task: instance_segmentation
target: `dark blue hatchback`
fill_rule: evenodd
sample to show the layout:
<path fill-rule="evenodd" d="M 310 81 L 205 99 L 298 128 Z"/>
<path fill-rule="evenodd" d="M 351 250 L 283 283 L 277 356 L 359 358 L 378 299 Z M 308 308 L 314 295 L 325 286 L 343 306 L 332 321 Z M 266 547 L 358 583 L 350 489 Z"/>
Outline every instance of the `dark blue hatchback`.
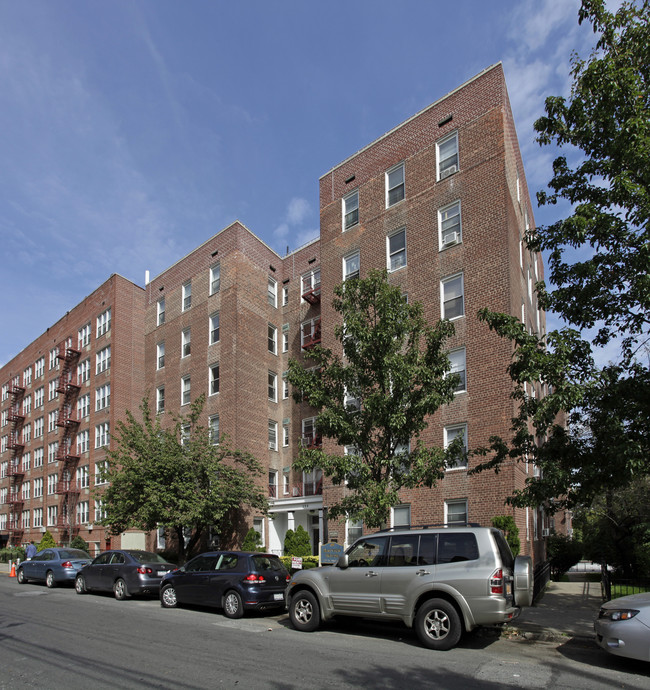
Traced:
<path fill-rule="evenodd" d="M 284 595 L 290 575 L 278 557 L 271 554 L 235 551 L 216 551 L 199 555 L 180 568 L 169 573 L 162 580 L 160 590 L 161 606 L 172 609 L 180 604 L 191 604 L 221 608 L 228 618 L 240 618 L 246 610 L 281 609 L 285 608 Z"/>

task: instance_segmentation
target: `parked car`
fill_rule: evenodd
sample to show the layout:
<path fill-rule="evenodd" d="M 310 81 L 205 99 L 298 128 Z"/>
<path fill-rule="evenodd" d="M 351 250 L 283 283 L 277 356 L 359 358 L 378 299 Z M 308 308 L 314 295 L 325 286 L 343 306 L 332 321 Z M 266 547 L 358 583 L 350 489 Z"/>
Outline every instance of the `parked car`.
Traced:
<path fill-rule="evenodd" d="M 594 625 L 596 633 L 596 640 L 599 646 L 612 654 L 646 661 L 650 661 L 650 591 L 614 599 L 603 604 Z"/>
<path fill-rule="evenodd" d="M 278 557 L 270 554 L 238 551 L 216 551 L 199 555 L 180 568 L 164 576 L 160 591 L 161 606 L 171 609 L 179 604 L 192 604 L 217 607 L 229 618 L 240 618 L 246 610 L 283 609 L 285 605 L 285 591 L 290 575 Z"/>
<path fill-rule="evenodd" d="M 36 581 L 45 582 L 47 586 L 51 588 L 63 583 L 73 583 L 77 573 L 82 567 L 91 561 L 90 555 L 83 550 L 66 548 L 48 548 L 39 552 L 30 559 L 22 562 L 18 568 L 16 575 L 19 584 L 24 584 L 30 581 Z"/>
<path fill-rule="evenodd" d="M 75 578 L 75 589 L 78 594 L 83 594 L 90 591 L 113 591 L 116 599 L 123 600 L 133 595 L 158 593 L 162 577 L 177 566 L 157 554 L 141 550 L 125 549 L 127 550 L 111 550 L 100 554 L 90 563 L 82 568 Z"/>
<path fill-rule="evenodd" d="M 382 620 L 401 620 L 409 627 L 414 627 L 422 644 L 431 649 L 446 650 L 456 646 L 462 633 L 481 625 L 492 625 L 511 621 L 519 615 L 521 608 L 532 604 L 533 592 L 532 563 L 530 557 L 519 556 L 514 558 L 502 532 L 494 528 L 470 526 L 418 529 L 386 530 L 358 539 L 340 558 L 336 565 L 298 571 L 292 578 L 287 589 L 287 604 L 292 625 L 295 629 L 307 632 L 316 630 L 321 622 L 337 616 L 361 617 Z"/>

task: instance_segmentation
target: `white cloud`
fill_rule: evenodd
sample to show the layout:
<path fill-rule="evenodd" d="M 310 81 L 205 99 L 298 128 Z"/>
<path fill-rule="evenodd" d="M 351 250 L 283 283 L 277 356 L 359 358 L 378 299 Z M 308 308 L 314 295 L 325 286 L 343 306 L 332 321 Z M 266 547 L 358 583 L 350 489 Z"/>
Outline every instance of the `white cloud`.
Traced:
<path fill-rule="evenodd" d="M 273 232 L 274 242 L 277 251 L 283 253 L 287 247 L 294 249 L 314 239 L 318 234 L 318 229 L 314 230 L 309 228 L 304 228 L 304 225 L 312 215 L 312 207 L 306 199 L 298 197 L 293 197 L 288 203 L 284 218 L 276 227 Z"/>

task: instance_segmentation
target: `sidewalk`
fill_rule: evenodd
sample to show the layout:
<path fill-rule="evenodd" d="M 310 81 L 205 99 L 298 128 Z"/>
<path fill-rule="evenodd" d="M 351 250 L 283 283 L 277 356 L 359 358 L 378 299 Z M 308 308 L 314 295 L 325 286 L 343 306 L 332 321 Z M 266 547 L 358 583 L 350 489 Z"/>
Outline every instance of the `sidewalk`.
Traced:
<path fill-rule="evenodd" d="M 520 616 L 507 628 L 508 634 L 530 640 L 549 641 L 565 641 L 569 638 L 578 637 L 593 639 L 594 633 L 593 625 L 602 603 L 600 582 L 573 581 L 571 582 L 549 582 L 544 592 L 533 607 L 524 608 Z"/>

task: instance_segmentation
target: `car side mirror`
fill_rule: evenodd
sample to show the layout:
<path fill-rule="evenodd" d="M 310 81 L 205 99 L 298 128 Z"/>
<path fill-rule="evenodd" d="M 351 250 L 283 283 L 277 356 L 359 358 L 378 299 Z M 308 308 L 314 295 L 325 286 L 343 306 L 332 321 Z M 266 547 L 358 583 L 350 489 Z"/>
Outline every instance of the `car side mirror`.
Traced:
<path fill-rule="evenodd" d="M 337 562 L 337 567 L 341 568 L 342 569 L 348 568 L 349 565 L 348 556 L 347 554 L 342 554 L 339 558 Z"/>

